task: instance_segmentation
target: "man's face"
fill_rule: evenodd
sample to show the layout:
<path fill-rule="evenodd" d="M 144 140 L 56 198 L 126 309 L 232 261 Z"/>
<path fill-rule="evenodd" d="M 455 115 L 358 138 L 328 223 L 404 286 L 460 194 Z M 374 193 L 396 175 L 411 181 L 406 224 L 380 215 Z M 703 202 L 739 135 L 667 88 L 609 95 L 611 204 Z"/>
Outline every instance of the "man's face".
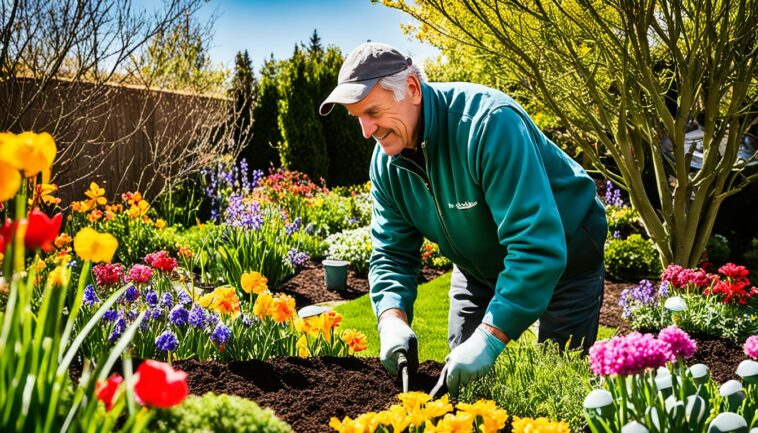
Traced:
<path fill-rule="evenodd" d="M 369 138 L 373 136 L 387 155 L 392 156 L 399 154 L 405 148 L 416 148 L 416 129 L 421 111 L 421 92 L 418 79 L 412 75 L 407 79 L 406 96 L 402 101 L 396 101 L 392 92 L 377 84 L 364 99 L 356 103 L 345 105 L 350 115 L 358 118 L 365 138 Z"/>

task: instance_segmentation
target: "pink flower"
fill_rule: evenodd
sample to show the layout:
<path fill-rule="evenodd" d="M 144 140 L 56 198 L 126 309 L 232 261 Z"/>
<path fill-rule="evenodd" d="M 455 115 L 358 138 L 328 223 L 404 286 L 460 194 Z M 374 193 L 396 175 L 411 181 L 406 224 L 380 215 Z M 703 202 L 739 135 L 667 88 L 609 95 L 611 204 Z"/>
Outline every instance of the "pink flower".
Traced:
<path fill-rule="evenodd" d="M 633 375 L 648 369 L 652 369 L 664 366 L 671 356 L 671 347 L 667 342 L 656 339 L 653 335 L 635 332 L 626 336 L 616 337 L 610 340 L 603 340 L 596 343 L 590 348 L 590 368 L 597 376 L 620 375 Z"/>
<path fill-rule="evenodd" d="M 671 264 L 666 268 L 661 277 L 663 281 L 668 281 L 670 285 L 677 289 L 685 289 L 688 285 L 692 288 L 698 287 L 696 288 L 704 289 L 710 286 L 714 280 L 718 280 L 718 276 L 707 274 L 703 269 L 687 269 L 675 264 Z"/>
<path fill-rule="evenodd" d="M 134 264 L 130 270 L 128 275 L 127 280 L 136 283 L 144 284 L 148 282 L 152 276 L 153 272 L 151 268 L 147 266 L 139 264 Z"/>
<path fill-rule="evenodd" d="M 676 361 L 679 357 L 688 358 L 692 357 L 697 348 L 696 343 L 690 338 L 688 334 L 680 329 L 675 324 L 659 331 L 658 339 L 669 344 L 671 353 L 670 361 Z"/>
<path fill-rule="evenodd" d="M 148 254 L 145 258 L 145 260 L 148 264 L 154 268 L 166 273 L 171 273 L 177 266 L 177 261 L 175 258 L 169 257 L 166 251 L 160 251 Z"/>
<path fill-rule="evenodd" d="M 746 341 L 743 346 L 744 353 L 748 356 L 754 359 L 758 359 L 758 334 L 753 336 L 749 337 Z"/>
<path fill-rule="evenodd" d="M 96 282 L 99 286 L 107 286 L 120 284 L 123 279 L 123 266 L 120 264 L 100 264 L 92 268 L 92 273 L 94 274 Z"/>

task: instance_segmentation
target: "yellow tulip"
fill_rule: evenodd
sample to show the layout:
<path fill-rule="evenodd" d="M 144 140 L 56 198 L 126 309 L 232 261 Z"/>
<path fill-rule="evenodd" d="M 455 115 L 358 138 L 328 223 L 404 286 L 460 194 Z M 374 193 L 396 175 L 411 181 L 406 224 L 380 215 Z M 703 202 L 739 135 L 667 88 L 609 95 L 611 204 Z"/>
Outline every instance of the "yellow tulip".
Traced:
<path fill-rule="evenodd" d="M 442 397 L 443 398 L 426 403 L 422 411 L 425 417 L 429 419 L 433 419 L 444 415 L 453 411 L 453 406 L 449 402 L 449 398 L 447 394 Z"/>
<path fill-rule="evenodd" d="M 74 238 L 74 248 L 78 256 L 84 260 L 95 262 L 101 262 L 110 263 L 118 247 L 118 241 L 114 236 L 108 233 L 100 233 L 90 227 L 86 227 L 78 232 Z"/>
<path fill-rule="evenodd" d="M 19 171 L 14 167 L 6 162 L 0 160 L 0 202 L 8 200 L 14 197 L 19 189 L 21 184 L 21 176 Z"/>
<path fill-rule="evenodd" d="M 40 134 L 29 132 L 24 132 L 17 135 L 10 133 L 0 133 L 0 158 L 17 169 L 23 171 L 24 177 L 29 177 L 36 176 L 39 172 L 49 175 L 49 171 L 57 153 L 57 149 L 53 137 L 49 134 L 44 132 Z"/>
<path fill-rule="evenodd" d="M 253 309 L 253 314 L 260 318 L 261 320 L 268 315 L 273 303 L 273 298 L 271 294 L 264 292 L 257 297 Z"/>
<path fill-rule="evenodd" d="M 404 407 L 409 411 L 416 411 L 420 409 L 424 404 L 431 400 L 431 396 L 429 394 L 422 392 L 411 391 L 411 392 L 402 393 L 397 395 L 397 398 L 402 402 Z"/>

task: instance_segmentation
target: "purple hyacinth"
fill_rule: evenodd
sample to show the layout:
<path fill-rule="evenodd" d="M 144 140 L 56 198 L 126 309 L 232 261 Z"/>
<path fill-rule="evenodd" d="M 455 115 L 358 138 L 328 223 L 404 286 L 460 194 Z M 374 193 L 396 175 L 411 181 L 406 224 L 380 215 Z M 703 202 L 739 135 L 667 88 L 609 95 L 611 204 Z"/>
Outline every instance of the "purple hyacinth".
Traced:
<path fill-rule="evenodd" d="M 112 331 L 108 339 L 111 344 L 117 341 L 126 329 L 126 320 L 121 316 L 116 322 Z"/>
<path fill-rule="evenodd" d="M 127 301 L 130 302 L 134 302 L 139 296 L 139 292 L 134 285 L 129 285 L 126 290 L 124 295 Z"/>
<path fill-rule="evenodd" d="M 241 319 L 244 326 L 248 328 L 252 326 L 253 319 L 252 321 L 251 317 L 247 314 L 244 314 Z"/>
<path fill-rule="evenodd" d="M 152 320 L 159 320 L 163 318 L 164 309 L 161 307 L 155 307 L 150 310 L 149 314 L 149 318 Z"/>
<path fill-rule="evenodd" d="M 144 297 L 146 302 L 149 307 L 153 308 L 157 306 L 159 301 L 158 295 L 156 291 L 151 288 L 146 291 L 146 292 Z"/>
<path fill-rule="evenodd" d="M 188 323 L 192 326 L 198 328 L 204 328 L 206 319 L 206 314 L 204 309 L 198 305 L 194 305 L 189 313 L 188 318 Z"/>
<path fill-rule="evenodd" d="M 171 309 L 173 305 L 173 297 L 168 291 L 161 296 L 161 300 L 160 301 L 161 305 L 168 309 Z"/>
<path fill-rule="evenodd" d="M 615 239 L 619 239 L 621 238 L 621 234 L 620 231 L 617 230 L 613 232 L 612 237 Z"/>
<path fill-rule="evenodd" d="M 303 252 L 299 252 L 297 248 L 293 248 L 288 251 L 288 259 L 292 266 L 298 269 L 306 265 L 309 259 L 308 253 Z"/>
<path fill-rule="evenodd" d="M 190 295 L 185 291 L 184 290 L 180 290 L 178 296 L 178 303 L 182 305 L 192 304 L 192 299 Z"/>
<path fill-rule="evenodd" d="M 140 311 L 136 308 L 132 309 L 130 309 L 125 312 L 125 317 L 127 320 L 131 322 L 135 320 L 138 316 Z"/>
<path fill-rule="evenodd" d="M 180 305 L 178 305 L 172 309 L 169 315 L 169 321 L 170 321 L 177 326 L 181 327 L 187 324 L 189 317 L 189 312 L 185 308 Z"/>
<path fill-rule="evenodd" d="M 669 281 L 665 281 L 660 284 L 658 291 L 658 294 L 659 298 L 667 298 L 669 294 Z"/>
<path fill-rule="evenodd" d="M 612 182 L 608 180 L 606 183 L 606 189 L 604 199 L 605 204 L 612 206 L 620 207 L 624 206 L 624 202 L 621 197 L 621 189 L 615 188 Z"/>
<path fill-rule="evenodd" d="M 83 294 L 83 304 L 86 306 L 92 306 L 101 302 L 95 291 L 94 287 L 91 283 L 85 287 Z"/>
<path fill-rule="evenodd" d="M 257 187 L 265 175 L 263 171 L 259 169 L 257 169 L 252 171 L 252 180 L 251 189 Z"/>
<path fill-rule="evenodd" d="M 212 312 L 208 312 L 206 323 L 208 328 L 214 328 L 219 321 L 220 317 L 220 315 Z"/>
<path fill-rule="evenodd" d="M 224 212 L 225 219 L 225 223 L 230 226 L 240 228 L 244 228 L 257 231 L 263 226 L 264 220 L 260 208 L 260 204 L 251 200 L 246 200 L 242 194 L 232 194 L 229 200 L 229 204 Z"/>
<path fill-rule="evenodd" d="M 107 309 L 102 318 L 107 321 L 114 321 L 118 319 L 119 315 L 118 311 L 111 309 Z"/>
<path fill-rule="evenodd" d="M 156 347 L 160 350 L 170 352 L 176 350 L 178 346 L 178 342 L 177 338 L 171 331 L 167 330 L 156 338 L 155 343 Z"/>
<path fill-rule="evenodd" d="M 219 321 L 214 330 L 211 336 L 211 339 L 220 345 L 224 345 L 231 336 L 231 331 L 223 322 Z"/>
<path fill-rule="evenodd" d="M 620 296 L 619 304 L 623 309 L 622 317 L 626 318 L 630 317 L 636 309 L 645 306 L 652 306 L 657 302 L 658 298 L 655 289 L 650 281 L 644 278 L 637 287 L 623 290 Z"/>
<path fill-rule="evenodd" d="M 286 232 L 288 236 L 292 236 L 296 232 L 300 231 L 302 224 L 302 220 L 300 217 L 296 217 L 291 224 L 287 225 L 286 228 Z"/>

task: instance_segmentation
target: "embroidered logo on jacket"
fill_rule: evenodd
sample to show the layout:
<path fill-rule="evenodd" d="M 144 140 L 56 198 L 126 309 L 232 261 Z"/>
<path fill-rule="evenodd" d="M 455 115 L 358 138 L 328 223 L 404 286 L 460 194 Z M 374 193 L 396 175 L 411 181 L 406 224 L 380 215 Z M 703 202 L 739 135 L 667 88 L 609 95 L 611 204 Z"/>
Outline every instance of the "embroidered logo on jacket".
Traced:
<path fill-rule="evenodd" d="M 478 203 L 478 201 L 468 202 L 470 201 L 466 201 L 462 203 L 449 203 L 449 208 L 455 208 L 459 210 L 464 210 L 469 209 L 475 207 Z"/>

